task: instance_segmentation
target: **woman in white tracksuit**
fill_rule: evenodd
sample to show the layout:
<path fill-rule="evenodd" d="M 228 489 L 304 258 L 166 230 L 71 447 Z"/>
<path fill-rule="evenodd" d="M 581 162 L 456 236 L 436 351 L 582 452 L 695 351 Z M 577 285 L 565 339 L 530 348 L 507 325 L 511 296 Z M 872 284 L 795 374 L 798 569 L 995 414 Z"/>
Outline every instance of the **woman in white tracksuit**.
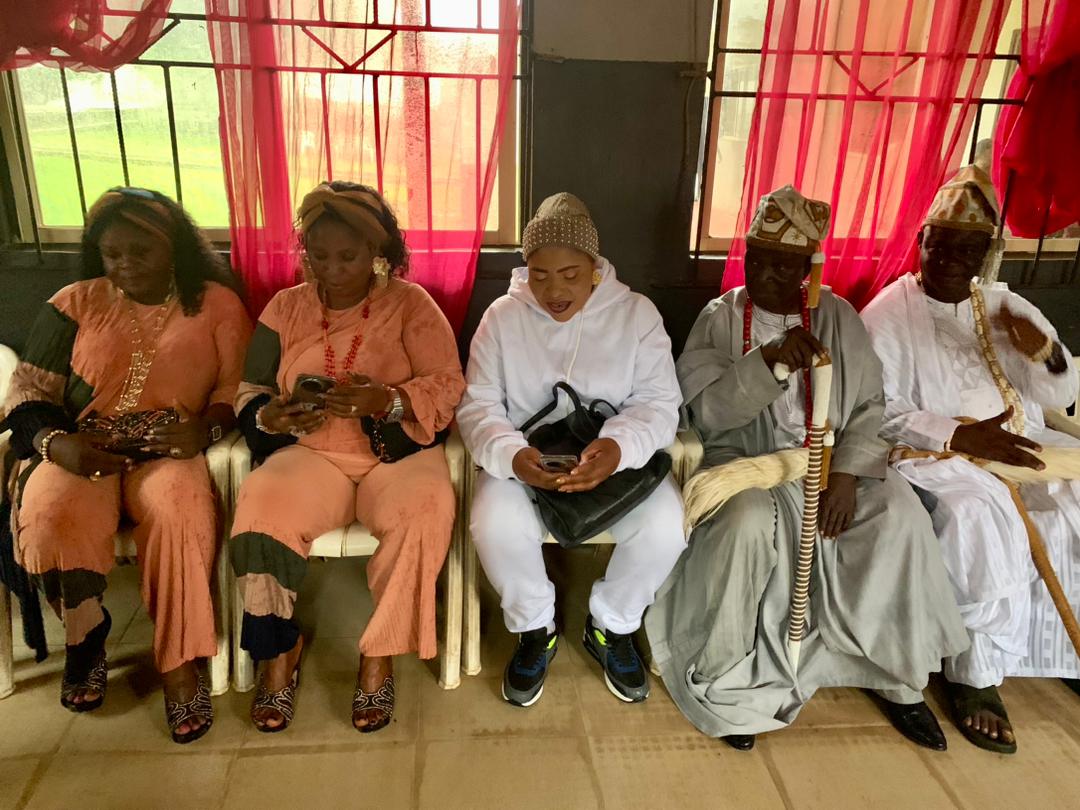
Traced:
<path fill-rule="evenodd" d="M 467 373 L 467 390 L 456 415 L 464 440 L 480 471 L 471 508 L 471 534 L 486 574 L 500 596 L 507 629 L 521 637 L 504 676 L 503 695 L 512 705 L 529 706 L 540 698 L 549 663 L 557 648 L 554 587 L 546 575 L 541 545 L 547 534 L 528 487 L 585 492 L 618 471 L 643 467 L 655 453 L 674 442 L 681 396 L 667 335 L 655 305 L 616 279 L 614 267 L 599 255 L 597 232 L 582 201 L 564 192 L 546 199 L 524 231 L 522 251 L 528 266 L 514 270 L 509 291 L 488 308 L 473 338 Z M 631 639 L 644 613 L 686 545 L 680 492 L 670 475 L 651 495 L 608 530 L 618 543 L 603 578 L 593 583 L 583 643 L 603 668 L 608 688 L 623 701 L 636 702 L 648 697 L 648 676 Z M 576 468 L 568 473 L 549 472 L 540 465 L 540 455 L 518 428 L 551 400 L 554 383 L 569 382 L 585 404 L 601 398 L 619 412 L 604 423 L 599 438 L 585 449 Z M 543 421 L 549 423 L 565 416 L 570 406 L 563 396 L 558 409 Z"/>

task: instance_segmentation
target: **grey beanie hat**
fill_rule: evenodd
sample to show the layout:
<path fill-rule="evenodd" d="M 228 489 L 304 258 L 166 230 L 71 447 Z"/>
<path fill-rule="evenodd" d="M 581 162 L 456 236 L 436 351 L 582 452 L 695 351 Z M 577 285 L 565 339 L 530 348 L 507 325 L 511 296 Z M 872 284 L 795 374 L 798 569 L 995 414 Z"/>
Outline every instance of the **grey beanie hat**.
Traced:
<path fill-rule="evenodd" d="M 524 229 L 522 237 L 522 254 L 526 261 L 533 252 L 547 246 L 559 246 L 573 248 L 588 254 L 595 262 L 599 257 L 598 233 L 586 206 L 579 198 L 567 192 L 560 192 L 545 199 Z"/>

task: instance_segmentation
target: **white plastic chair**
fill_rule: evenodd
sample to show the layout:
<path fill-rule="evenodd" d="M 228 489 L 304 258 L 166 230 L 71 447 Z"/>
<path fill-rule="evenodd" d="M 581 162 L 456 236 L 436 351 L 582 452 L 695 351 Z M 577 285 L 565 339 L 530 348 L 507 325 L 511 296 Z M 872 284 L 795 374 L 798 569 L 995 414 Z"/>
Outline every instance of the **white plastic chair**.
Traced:
<path fill-rule="evenodd" d="M 1074 416 L 1069 416 L 1065 411 L 1045 411 L 1044 416 L 1046 425 L 1053 429 L 1080 439 L 1080 402 L 1074 404 Z M 1080 369 L 1080 356 L 1074 358 L 1074 364 Z"/>
<path fill-rule="evenodd" d="M 455 523 L 445 566 L 445 600 L 444 639 L 441 652 L 439 685 L 444 689 L 454 689 L 460 685 L 462 603 L 462 565 L 464 538 L 467 520 L 462 497 L 464 490 L 465 449 L 455 426 L 445 445 L 445 452 L 457 504 Z M 379 541 L 358 521 L 347 526 L 325 533 L 314 540 L 309 557 L 368 557 L 375 553 Z M 240 648 L 243 602 L 230 564 L 228 568 L 233 600 L 232 630 L 233 648 L 233 689 L 240 692 L 250 691 L 255 685 L 255 666 L 250 654 Z M 231 464 L 231 500 L 234 505 L 244 480 L 251 470 L 251 455 L 245 440 L 241 439 L 232 447 Z"/>
<path fill-rule="evenodd" d="M 482 671 L 480 625 L 479 563 L 471 535 L 465 552 L 464 573 L 465 608 L 463 665 L 464 673 L 473 677 Z M 701 462 L 702 448 L 700 440 L 693 431 L 681 432 L 668 450 L 672 458 L 672 472 L 677 483 L 681 486 L 689 472 L 694 471 Z M 466 503 L 470 503 L 478 469 L 469 457 L 467 461 Z M 615 540 L 607 531 L 585 541 L 583 545 L 615 544 Z M 558 542 L 549 534 L 543 542 L 550 544 Z M 468 521 L 464 526 L 468 532 Z"/>
<path fill-rule="evenodd" d="M 210 690 L 214 696 L 228 691 L 230 662 L 229 582 L 227 575 L 228 564 L 227 555 L 218 553 L 213 584 L 215 625 L 218 652 L 209 662 Z M 213 483 L 223 531 L 229 524 L 229 451 L 240 434 L 235 431 L 207 449 L 206 456 L 210 478 Z M 0 699 L 10 696 L 14 690 L 12 617 L 10 591 L 0 583 Z M 8 347 L 0 345 L 0 403 L 5 398 L 17 360 L 15 352 Z M 115 538 L 116 554 L 118 558 L 136 558 L 135 545 L 129 528 L 121 527 Z M 7 451 L 10 433 L 0 434 L 0 459 Z"/>

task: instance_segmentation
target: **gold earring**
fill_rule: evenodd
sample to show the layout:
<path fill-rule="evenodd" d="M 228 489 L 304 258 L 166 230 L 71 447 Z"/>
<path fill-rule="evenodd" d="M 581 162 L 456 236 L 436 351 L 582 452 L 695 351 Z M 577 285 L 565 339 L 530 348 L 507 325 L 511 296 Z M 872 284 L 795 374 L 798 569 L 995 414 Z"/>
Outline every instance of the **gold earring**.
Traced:
<path fill-rule="evenodd" d="M 597 269 L 593 271 L 592 278 L 592 282 L 593 288 L 597 286 L 601 283 L 602 277 L 600 270 Z"/>
<path fill-rule="evenodd" d="M 379 256 L 374 258 L 372 267 L 375 278 L 375 286 L 380 289 L 385 288 L 388 284 L 390 272 L 390 263 L 385 257 Z"/>

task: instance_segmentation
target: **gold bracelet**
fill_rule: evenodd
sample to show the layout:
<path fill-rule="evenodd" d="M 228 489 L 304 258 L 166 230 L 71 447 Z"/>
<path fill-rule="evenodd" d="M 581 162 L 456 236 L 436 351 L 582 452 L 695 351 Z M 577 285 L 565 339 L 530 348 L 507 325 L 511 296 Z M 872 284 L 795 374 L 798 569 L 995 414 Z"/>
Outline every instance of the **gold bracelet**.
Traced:
<path fill-rule="evenodd" d="M 1055 343 L 1051 337 L 1047 336 L 1043 347 L 1037 352 L 1030 356 L 1031 362 L 1041 363 L 1045 363 L 1052 357 Z"/>
<path fill-rule="evenodd" d="M 40 454 L 43 460 L 47 463 L 53 464 L 54 463 L 49 454 L 49 447 L 54 438 L 61 435 L 68 435 L 68 431 L 61 429 L 55 429 L 47 434 L 41 441 L 40 446 Z"/>

